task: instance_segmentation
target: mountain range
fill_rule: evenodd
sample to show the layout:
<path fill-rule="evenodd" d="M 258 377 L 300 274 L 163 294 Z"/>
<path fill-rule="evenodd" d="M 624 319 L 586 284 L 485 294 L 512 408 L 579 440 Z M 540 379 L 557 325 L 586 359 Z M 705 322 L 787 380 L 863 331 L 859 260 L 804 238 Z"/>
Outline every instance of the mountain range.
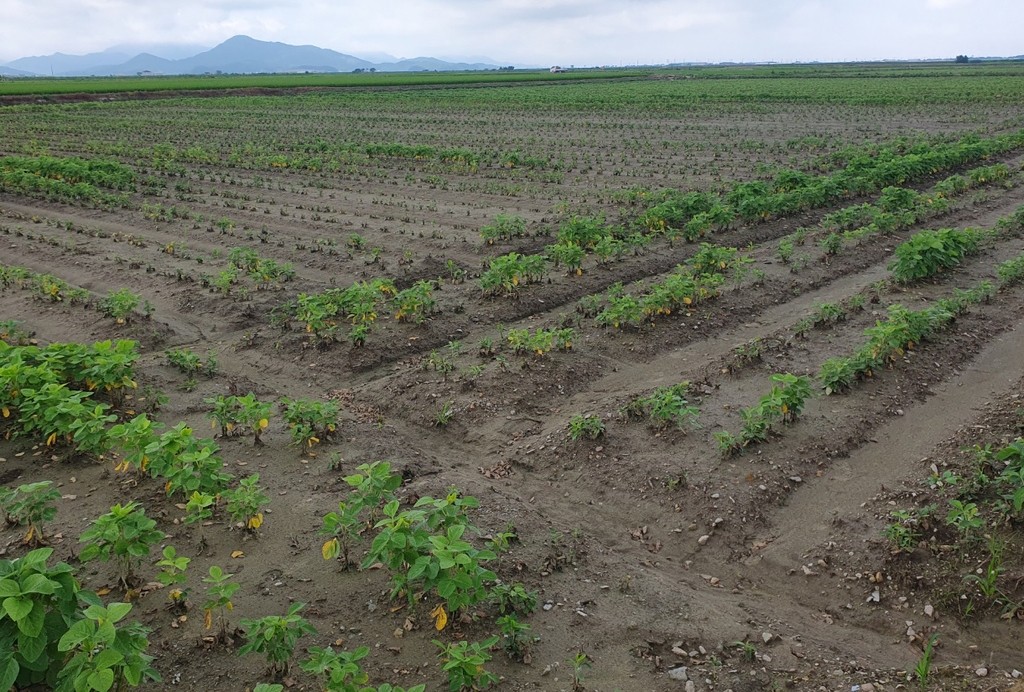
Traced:
<path fill-rule="evenodd" d="M 18 58 L 0 67 L 0 76 L 102 76 L 135 75 L 145 72 L 164 75 L 217 73 L 348 72 L 355 70 L 401 72 L 432 70 L 441 71 L 486 70 L 499 67 L 489 62 L 453 62 L 427 57 L 398 60 L 386 54 L 375 54 L 369 57 L 388 60 L 383 62 L 374 62 L 339 52 L 310 45 L 296 46 L 278 42 L 265 42 L 239 34 L 208 50 L 198 46 L 154 46 L 137 53 L 131 50 L 142 46 L 118 46 L 101 52 L 78 56 L 60 53 L 44 56 Z M 189 49 L 200 51 L 191 54 Z"/>

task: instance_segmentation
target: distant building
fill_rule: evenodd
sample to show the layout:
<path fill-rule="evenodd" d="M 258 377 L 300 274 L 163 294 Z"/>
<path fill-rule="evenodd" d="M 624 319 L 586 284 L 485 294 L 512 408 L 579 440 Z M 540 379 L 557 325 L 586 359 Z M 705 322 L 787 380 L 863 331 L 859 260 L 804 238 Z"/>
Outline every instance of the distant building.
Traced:
<path fill-rule="evenodd" d="M 560 73 L 565 73 L 568 71 L 564 68 L 559 66 L 553 66 L 550 68 L 550 72 L 555 74 Z"/>
<path fill-rule="evenodd" d="M 162 76 L 162 73 L 158 72 L 148 71 L 150 70 L 145 70 L 137 73 L 138 76 L 143 77 L 158 76 Z"/>

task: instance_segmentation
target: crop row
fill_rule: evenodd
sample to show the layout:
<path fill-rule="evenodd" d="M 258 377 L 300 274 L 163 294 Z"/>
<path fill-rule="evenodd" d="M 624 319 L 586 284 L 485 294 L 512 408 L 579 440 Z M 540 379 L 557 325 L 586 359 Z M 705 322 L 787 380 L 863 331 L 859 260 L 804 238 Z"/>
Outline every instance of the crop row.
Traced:
<path fill-rule="evenodd" d="M 969 190 L 984 185 L 998 184 L 1011 185 L 1009 168 L 1003 163 L 971 169 L 965 176 L 955 175 L 937 183 L 929 193 L 919 193 L 910 189 L 895 187 L 885 187 L 876 204 L 867 203 L 842 209 L 823 218 L 821 226 L 828 234 L 819 242 L 827 255 L 835 255 L 841 252 L 846 242 L 858 242 L 876 233 L 888 233 L 905 229 L 923 220 L 946 212 L 954 199 Z M 793 237 L 780 240 L 779 256 L 787 263 L 792 255 Z"/>
<path fill-rule="evenodd" d="M 853 356 L 830 359 L 823 364 L 819 376 L 826 393 L 846 391 L 858 377 L 870 377 L 874 370 L 892 363 L 908 349 L 947 325 L 958 315 L 964 313 L 971 305 L 992 298 L 997 288 L 986 280 L 966 291 L 954 289 L 954 297 L 941 300 L 933 307 L 918 311 L 911 311 L 899 305 L 890 306 L 888 318 L 864 332 L 870 338 Z M 942 269 L 957 264 L 964 255 L 974 251 L 980 238 L 987 234 L 1024 228 L 1024 206 L 999 220 L 992 231 L 946 229 L 938 231 L 922 231 L 896 249 L 896 259 L 890 266 L 895 280 L 907 282 L 933 275 Z M 1009 286 L 1018 280 L 1024 260 L 1024 255 L 998 265 L 997 272 L 1001 286 Z"/>
<path fill-rule="evenodd" d="M 86 93 L 119 93 L 134 92 L 215 90 L 257 88 L 338 87 L 394 87 L 399 86 L 472 84 L 498 82 L 573 81 L 584 79 L 603 79 L 642 76 L 645 72 L 634 70 L 597 71 L 593 70 L 580 71 L 570 74 L 555 74 L 545 70 L 507 71 L 387 73 L 353 73 L 290 75 L 227 75 L 175 76 L 148 78 L 124 77 L 120 78 L 30 79 L 8 80 L 3 83 L 0 93 L 12 95 Z"/>
<path fill-rule="evenodd" d="M 244 530 L 255 532 L 263 525 L 263 507 L 269 502 L 256 473 L 229 489 L 233 476 L 222 471 L 223 461 L 213 440 L 199 440 L 183 422 L 161 434 L 162 425 L 141 414 L 119 424 L 107 403 L 90 407 L 94 390 L 122 401 L 124 389 L 135 387 L 130 367 L 138 356 L 131 341 L 116 344 L 54 344 L 46 348 L 0 345 L 0 384 L 8 433 L 46 437 L 48 447 L 64 440 L 71 452 L 99 456 L 117 447 L 123 455 L 115 468 L 164 479 L 167 496 L 183 495 L 187 524 L 201 528 L 221 505 Z M 385 464 L 373 463 L 345 479 L 353 488 L 349 498 L 324 517 L 323 533 L 329 537 L 322 550 L 325 559 L 343 558 L 347 569 L 351 548 L 369 528 L 376 532 L 363 565 L 381 563 L 392 573 L 392 598 L 403 596 L 413 605 L 429 594 L 441 600 L 431 613 L 439 632 L 453 615 L 487 601 L 497 604 L 502 634 L 466 651 L 467 646 L 438 644 L 445 664 L 467 654 L 482 663 L 490 658 L 484 652 L 502 639 L 509 654 L 521 659 L 532 641 L 524 635 L 530 628 L 515 617 L 536 609 L 536 597 L 518 584 L 504 585 L 486 564 L 497 560 L 515 534 L 509 530 L 494 535 L 485 549 L 477 549 L 466 539 L 481 532 L 470 521 L 469 512 L 480 503 L 453 490 L 444 498 L 421 497 L 412 508 L 403 509 L 393 492 L 402 482 Z M 119 578 L 126 588 L 137 582 L 136 565 L 164 536 L 136 502 L 113 506 L 82 533 L 80 560 L 116 561 Z M 59 682 L 40 674 L 50 669 L 31 666 L 47 650 L 66 643 L 73 629 L 42 633 L 40 628 L 27 629 L 27 613 L 10 606 L 0 620 L 0 635 L 23 633 L 0 657 L 0 675 L 5 684 Z M 249 642 L 238 653 L 263 653 L 275 673 L 286 674 L 297 637 L 316 631 L 297 614 L 303 605 L 295 604 L 284 619 L 272 617 L 240 621 Z M 45 481 L 2 491 L 0 505 L 5 516 L 29 527 L 27 541 L 38 543 L 45 538 L 44 522 L 53 519 L 58 493 Z M 211 399 L 213 420 L 226 435 L 251 431 L 258 445 L 272 405 L 249 396 Z M 333 433 L 338 412 L 337 404 L 281 400 L 295 439 L 308 446 Z M 135 627 L 135 646 L 126 651 L 134 658 L 103 658 L 111 679 L 134 686 L 144 677 L 159 679 L 146 654 L 145 630 Z M 226 638 L 232 594 L 239 588 L 216 566 L 202 582 L 210 585 L 204 607 L 207 630 L 218 617 L 221 637 Z M 338 667 L 346 658 L 327 649 L 313 649 L 303 669 L 326 676 L 325 689 L 345 690 L 341 683 L 367 680 L 358 668 Z M 190 560 L 165 547 L 160 580 L 173 588 L 169 594 L 172 609 L 186 610 L 185 571 Z M 0 561 L 0 579 L 11 580 L 11 574 L 31 564 L 41 582 L 49 552 L 43 550 L 20 561 Z M 477 664 L 467 672 L 444 666 L 454 687 L 493 683 L 494 678 Z M 53 594 L 53 590 L 30 590 L 21 582 L 0 581 L 9 598 L 31 599 L 30 593 Z M 98 611 L 76 611 L 66 611 L 66 628 L 78 628 Z M 113 647 L 113 638 L 98 643 L 84 636 L 81 641 L 89 651 Z M 66 670 L 96 672 L 90 660 Z M 54 605 L 42 598 L 41 613 Z M 101 608 L 91 595 L 78 595 Z M 118 607 L 119 619 L 130 609 Z M 360 648 L 352 661 L 366 655 Z"/>
<path fill-rule="evenodd" d="M 831 358 L 823 363 L 816 378 L 826 395 L 845 392 L 858 380 L 872 377 L 875 371 L 891 366 L 909 350 L 944 329 L 973 305 L 990 300 L 998 289 L 986 279 L 969 290 L 955 289 L 952 297 L 939 300 L 933 307 L 915 311 L 896 304 L 889 306 L 887 317 L 865 331 L 868 340 L 852 356 Z M 811 397 L 810 378 L 780 374 L 772 376 L 773 390 L 755 406 L 740 411 L 744 423 L 739 434 L 723 431 L 713 433 L 725 455 L 739 454 L 749 446 L 768 441 L 774 422 L 793 423 L 803 409 L 806 400 Z M 687 382 L 676 386 L 660 388 L 648 397 L 635 397 L 619 411 L 630 421 L 649 417 L 652 426 L 662 428 L 669 424 L 682 429 L 687 421 L 694 425 L 700 412 L 686 401 Z M 1024 207 L 997 222 L 995 231 L 923 231 L 916 236 L 940 245 L 941 257 L 962 256 L 966 247 L 993 232 L 1024 228 Z M 605 434 L 605 424 L 599 417 L 577 414 L 568 423 L 569 439 L 597 438 Z M 845 319 L 846 313 L 841 304 L 819 305 L 816 315 L 797 323 L 796 333 L 800 337 L 819 324 L 832 323 Z M 1000 288 L 1008 288 L 1024 279 L 1024 258 L 1023 254 L 996 266 Z M 701 247 L 705 262 L 723 269 L 733 265 L 736 250 L 719 248 L 705 244 Z M 623 303 L 614 289 L 609 297 L 612 302 L 600 315 L 611 316 Z M 756 356 L 757 343 L 737 349 L 736 357 L 742 360 L 752 351 Z M 865 297 L 857 294 L 848 301 L 850 308 L 863 309 Z M 905 246 L 919 252 L 924 243 L 911 240 Z M 904 265 L 908 262 L 909 252 L 896 251 Z M 629 302 L 634 312 L 640 310 L 641 303 L 632 298 Z M 578 309 L 587 311 L 588 299 L 584 299 Z M 933 265 L 926 251 L 924 263 Z"/>
<path fill-rule="evenodd" d="M 927 230 L 919 231 L 895 249 L 895 260 L 887 267 L 893 272 L 893 277 L 897 282 L 908 284 L 934 275 L 944 270 L 957 265 L 965 257 L 978 251 L 979 245 L 984 239 L 994 237 L 1003 232 L 1019 231 L 1024 229 L 1024 206 L 1020 206 L 1013 214 L 1000 218 L 992 229 L 953 229 Z"/>
<path fill-rule="evenodd" d="M 112 194 L 103 190 L 128 191 L 134 190 L 136 177 L 132 170 L 116 162 L 75 158 L 56 158 L 47 156 L 27 157 L 8 156 L 0 159 L 0 187 L 25 194 L 45 196 L 49 198 L 67 201 L 84 201 L 109 206 L 129 206 L 126 194 Z"/>
<path fill-rule="evenodd" d="M 805 210 L 824 206 L 850 195 L 865 194 L 952 169 L 1000 153 L 1024 146 L 1024 129 L 1018 132 L 981 139 L 972 135 L 952 144 L 919 144 L 905 153 L 897 154 L 890 150 L 880 150 L 876 156 L 861 155 L 850 160 L 844 169 L 831 175 L 815 176 L 798 171 L 784 170 L 777 173 L 771 182 L 757 181 L 734 183 L 728 193 L 663 191 L 655 196 L 655 202 L 640 218 L 648 229 L 695 241 L 714 229 L 725 229 L 737 219 L 752 221 L 789 215 Z"/>
<path fill-rule="evenodd" d="M 112 317 L 120 324 L 127 324 L 140 315 L 136 311 L 141 305 L 141 316 L 149 319 L 155 309 L 149 301 L 125 288 L 109 292 L 107 298 L 91 303 L 92 295 L 85 289 L 75 288 L 62 279 L 49 274 L 39 274 L 22 267 L 0 265 L 0 287 L 14 286 L 24 290 L 31 290 L 36 296 L 53 302 L 82 303 L 93 306 L 106 316 Z"/>
<path fill-rule="evenodd" d="M 935 184 L 929 193 L 918 193 L 914 190 L 890 186 L 883 189 L 876 204 L 867 203 L 842 209 L 824 217 L 821 223 L 822 229 L 832 232 L 841 231 L 848 234 L 847 238 L 857 238 L 865 233 L 898 230 L 913 224 L 924 215 L 944 211 L 944 201 L 952 199 L 971 189 L 987 184 L 992 184 L 1007 180 L 1011 172 L 1004 163 L 974 168 L 963 175 L 954 175 Z"/>
<path fill-rule="evenodd" d="M 49 274 L 40 274 L 21 267 L 0 265 L 0 286 L 7 287 L 12 286 L 22 289 L 31 290 L 39 296 L 55 302 L 62 302 L 66 300 L 70 304 L 89 301 L 90 295 L 87 290 L 73 287 L 62 279 Z"/>
<path fill-rule="evenodd" d="M 500 87 L 464 89 L 393 89 L 367 92 L 346 90 L 341 96 L 353 100 L 386 100 L 420 112 L 429 112 L 436 101 L 450 100 L 467 109 L 483 102 L 493 108 L 497 101 L 522 110 L 553 108 L 572 111 L 636 109 L 640 112 L 684 111 L 708 102 L 745 103 L 778 102 L 790 103 L 903 105 L 913 104 L 1005 102 L 1019 78 L 1019 66 L 1009 60 L 1003 65 L 970 66 L 938 65 L 924 72 L 915 68 L 911 74 L 897 66 L 832 66 L 787 68 L 776 66 L 739 70 L 730 67 L 646 68 L 639 70 L 574 70 L 566 74 L 529 70 L 453 73 L 449 72 L 277 75 L 242 75 L 83 79 L 9 79 L 0 86 L 0 93 L 14 95 L 266 88 L 316 87 L 320 88 L 438 86 L 517 82 L 567 82 L 557 89 L 535 86 Z M 622 81 L 622 77 L 648 77 L 651 73 L 689 78 Z M 314 95 L 310 98 L 339 98 L 336 94 Z M 600 81 L 597 89 L 583 81 Z"/>
<path fill-rule="evenodd" d="M 621 283 L 613 285 L 604 294 L 588 296 L 580 300 L 576 310 L 586 317 L 593 317 L 600 326 L 620 328 L 635 327 L 660 315 L 668 315 L 680 307 L 691 308 L 701 302 L 719 295 L 719 287 L 726 281 L 725 271 L 732 271 L 734 275 L 746 264 L 750 262 L 749 258 L 739 256 L 737 248 L 725 248 L 703 243 L 695 255 L 661 282 L 647 286 L 637 295 L 626 293 Z"/>

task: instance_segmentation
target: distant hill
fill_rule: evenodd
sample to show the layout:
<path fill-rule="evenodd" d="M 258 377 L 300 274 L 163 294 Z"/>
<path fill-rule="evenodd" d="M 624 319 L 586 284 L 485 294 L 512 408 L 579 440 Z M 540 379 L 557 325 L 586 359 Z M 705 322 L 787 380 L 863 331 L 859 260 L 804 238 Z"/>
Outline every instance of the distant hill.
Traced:
<path fill-rule="evenodd" d="M 72 70 L 58 76 L 100 76 L 123 75 L 135 75 L 141 72 L 150 72 L 164 74 L 171 74 L 170 68 L 174 65 L 175 61 L 165 59 L 146 53 L 142 53 L 122 63 L 114 65 L 103 65 L 77 70 Z"/>
<path fill-rule="evenodd" d="M 497 65 L 478 63 L 453 63 L 430 57 L 416 57 L 418 58 L 406 59 L 391 63 L 383 63 L 377 66 L 377 70 L 399 72 L 428 70 L 435 71 L 450 71 L 455 70 L 459 71 L 489 69 L 494 69 Z"/>
<path fill-rule="evenodd" d="M 193 74 L 220 71 L 228 73 L 294 72 L 311 70 L 336 71 L 349 71 L 359 68 L 367 69 L 375 66 L 373 63 L 331 50 L 309 45 L 297 46 L 276 42 L 259 41 L 246 36 L 236 36 L 206 52 L 178 61 L 172 69 L 176 72 Z"/>
<path fill-rule="evenodd" d="M 210 49 L 210 45 L 170 43 L 124 43 L 112 47 L 107 50 L 134 56 L 145 53 L 169 60 L 176 60 L 190 57 Z"/>
<path fill-rule="evenodd" d="M 132 56 L 119 51 L 126 47 L 80 56 L 66 55 L 59 53 L 49 56 L 22 58 L 8 63 L 8 67 L 34 75 L 80 76 L 134 75 L 143 72 L 163 74 L 246 73 L 311 72 L 350 72 L 357 69 L 401 72 L 432 70 L 440 71 L 494 69 L 497 65 L 486 63 L 454 63 L 428 57 L 398 60 L 390 62 L 376 63 L 335 51 L 310 45 L 298 46 L 277 42 L 267 42 L 240 35 L 233 37 L 213 48 L 188 57 L 169 60 L 146 51 Z"/>
<path fill-rule="evenodd" d="M 6 66 L 32 74 L 45 76 L 58 75 L 64 75 L 72 71 L 92 69 L 99 66 L 116 64 L 124 62 L 131 58 L 131 54 L 109 50 L 101 52 L 78 56 L 58 53 L 46 56 L 39 56 L 25 57 L 9 62 Z"/>
<path fill-rule="evenodd" d="M 26 72 L 22 71 L 12 68 L 4 66 L 0 66 L 0 76 L 17 77 L 24 77 L 31 76 L 31 73 Z"/>

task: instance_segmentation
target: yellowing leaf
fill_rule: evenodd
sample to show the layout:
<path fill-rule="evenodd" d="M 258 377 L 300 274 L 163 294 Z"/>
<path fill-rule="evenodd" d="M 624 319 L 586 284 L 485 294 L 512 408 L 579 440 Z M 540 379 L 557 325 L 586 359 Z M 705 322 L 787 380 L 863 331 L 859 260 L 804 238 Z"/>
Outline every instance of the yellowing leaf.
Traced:
<path fill-rule="evenodd" d="M 98 596 L 104 596 L 110 593 L 112 589 L 108 588 L 101 588 L 94 593 Z"/>
<path fill-rule="evenodd" d="M 216 420 L 215 420 L 211 422 L 211 429 L 215 429 L 216 427 Z"/>
<path fill-rule="evenodd" d="M 257 515 L 250 517 L 247 524 L 247 528 L 251 530 L 259 529 L 263 522 L 263 513 L 258 513 Z"/>
<path fill-rule="evenodd" d="M 340 553 L 340 545 L 338 539 L 334 538 L 326 542 L 322 547 L 322 555 L 325 560 L 330 560 L 336 558 Z"/>
<path fill-rule="evenodd" d="M 9 407 L 5 406 L 2 409 L 2 414 L 4 418 L 8 418 L 10 415 Z"/>
<path fill-rule="evenodd" d="M 57 435 L 56 433 L 51 433 L 49 437 L 47 439 L 46 444 L 47 446 L 51 446 L 55 442 Z"/>
<path fill-rule="evenodd" d="M 264 418 L 263 418 L 261 419 L 260 419 L 258 424 L 261 429 L 263 429 L 267 428 L 269 424 L 268 419 Z"/>
<path fill-rule="evenodd" d="M 240 550 L 236 550 L 231 553 L 231 557 L 236 559 L 239 558 L 244 557 L 244 552 Z"/>
<path fill-rule="evenodd" d="M 204 621 L 205 625 L 205 629 L 207 630 L 211 629 L 212 623 L 212 611 L 206 609 L 205 613 L 205 617 Z"/>
<path fill-rule="evenodd" d="M 448 617 L 442 605 L 439 605 L 429 613 L 431 617 L 435 618 L 435 629 L 439 631 L 443 630 L 447 623 Z"/>

